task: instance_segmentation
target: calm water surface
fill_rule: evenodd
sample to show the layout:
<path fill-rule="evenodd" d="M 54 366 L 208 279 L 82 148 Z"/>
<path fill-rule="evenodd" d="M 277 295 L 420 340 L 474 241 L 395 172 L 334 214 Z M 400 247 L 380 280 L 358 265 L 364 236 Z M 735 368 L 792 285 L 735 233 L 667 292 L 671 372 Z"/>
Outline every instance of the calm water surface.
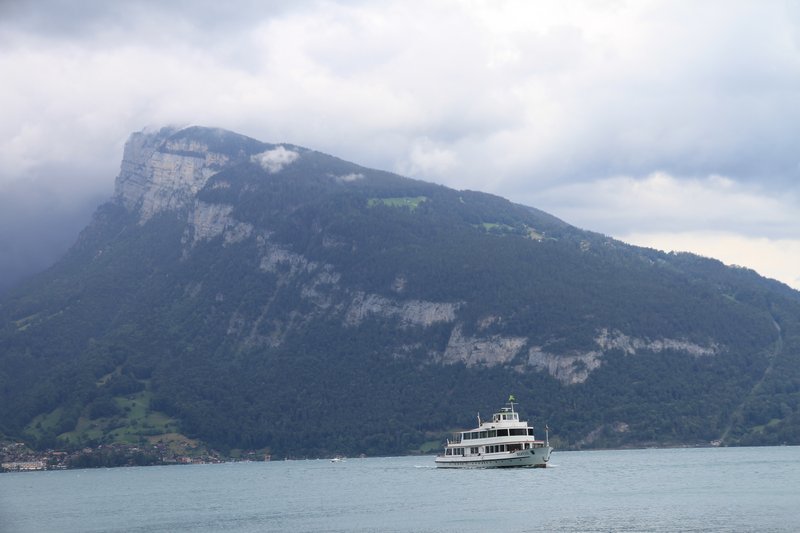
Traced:
<path fill-rule="evenodd" d="M 400 531 L 800 531 L 800 447 L 684 449 L 577 452 L 553 452 L 550 469 L 477 470 L 434 469 L 432 457 L 350 459 L 337 464 L 326 460 L 13 473 L 0 474 L 0 532 L 18 533 L 77 532 L 123 532 Z"/>

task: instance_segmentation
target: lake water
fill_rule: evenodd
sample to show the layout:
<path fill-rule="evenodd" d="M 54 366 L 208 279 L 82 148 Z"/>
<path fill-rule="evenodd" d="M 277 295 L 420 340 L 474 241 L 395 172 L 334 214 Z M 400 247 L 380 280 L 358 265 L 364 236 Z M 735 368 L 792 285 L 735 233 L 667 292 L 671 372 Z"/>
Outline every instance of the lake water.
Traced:
<path fill-rule="evenodd" d="M 800 531 L 800 447 L 744 448 L 554 452 L 548 469 L 459 470 L 435 469 L 432 457 L 349 459 L 339 463 L 322 460 L 83 470 L 0 474 L 0 531 L 5 533 L 90 532 L 215 532 L 310 531 L 342 532 L 391 531 L 581 531 Z"/>

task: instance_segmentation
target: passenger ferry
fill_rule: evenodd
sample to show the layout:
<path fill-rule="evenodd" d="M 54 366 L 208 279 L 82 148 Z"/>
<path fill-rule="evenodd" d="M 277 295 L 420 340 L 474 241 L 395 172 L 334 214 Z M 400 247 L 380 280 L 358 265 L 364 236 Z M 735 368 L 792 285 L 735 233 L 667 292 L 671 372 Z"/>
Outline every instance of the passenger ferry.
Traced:
<path fill-rule="evenodd" d="M 519 421 L 519 413 L 515 411 L 514 397 L 510 396 L 507 407 L 502 407 L 498 413 L 494 413 L 491 422 L 481 422 L 478 416 L 478 428 L 457 433 L 452 440 L 448 439 L 443 454 L 436 456 L 435 463 L 437 467 L 444 468 L 546 467 L 552 450 L 549 444 L 549 428 L 545 427 L 545 441 L 536 440 L 531 426 L 524 421 Z"/>

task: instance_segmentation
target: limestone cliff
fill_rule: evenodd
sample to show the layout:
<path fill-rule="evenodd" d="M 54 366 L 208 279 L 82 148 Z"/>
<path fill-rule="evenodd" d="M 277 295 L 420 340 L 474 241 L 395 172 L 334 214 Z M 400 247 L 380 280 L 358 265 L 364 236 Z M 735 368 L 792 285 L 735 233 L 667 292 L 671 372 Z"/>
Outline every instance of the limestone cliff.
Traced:
<path fill-rule="evenodd" d="M 594 340 L 597 348 L 585 351 L 571 351 L 567 353 L 550 353 L 543 346 L 533 346 L 528 350 L 527 366 L 546 372 L 567 386 L 585 382 L 591 373 L 602 365 L 604 356 L 615 349 L 629 356 L 645 353 L 658 353 L 665 352 L 682 353 L 697 357 L 705 357 L 717 355 L 723 350 L 716 342 L 706 347 L 683 339 L 662 338 L 653 340 L 632 337 L 617 330 L 610 331 L 606 328 L 601 328 Z"/>
<path fill-rule="evenodd" d="M 190 137 L 172 138 L 176 130 L 168 127 L 155 132 L 140 132 L 132 134 L 125 147 L 120 172 L 115 184 L 115 199 L 131 211 L 138 211 L 140 222 L 145 222 L 160 211 L 180 209 L 192 203 L 197 193 L 211 176 L 223 168 L 231 160 L 229 155 L 210 150 L 208 145 Z"/>

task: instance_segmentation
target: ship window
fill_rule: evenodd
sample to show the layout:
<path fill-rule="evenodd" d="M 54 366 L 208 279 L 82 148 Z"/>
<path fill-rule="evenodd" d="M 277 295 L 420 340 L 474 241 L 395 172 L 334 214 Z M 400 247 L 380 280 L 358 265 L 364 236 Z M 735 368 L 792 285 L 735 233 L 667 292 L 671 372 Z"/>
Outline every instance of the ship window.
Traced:
<path fill-rule="evenodd" d="M 445 455 L 452 455 L 452 451 L 451 449 L 447 449 L 445 453 Z"/>
<path fill-rule="evenodd" d="M 497 436 L 500 437 L 504 436 L 508 436 L 508 430 L 506 429 L 501 429 L 497 430 Z"/>
<path fill-rule="evenodd" d="M 463 435 L 463 439 L 466 440 L 472 439 L 471 438 L 471 434 L 469 433 L 464 433 Z"/>
<path fill-rule="evenodd" d="M 481 431 L 480 434 L 480 438 L 486 438 L 488 432 L 486 431 Z"/>
<path fill-rule="evenodd" d="M 479 448 L 477 447 L 473 447 L 470 449 L 470 453 L 473 454 L 478 454 L 479 452 Z"/>
<path fill-rule="evenodd" d="M 526 435 L 526 429 L 522 428 L 515 428 L 510 430 L 510 435 L 515 436 Z"/>
<path fill-rule="evenodd" d="M 492 438 L 497 436 L 497 434 L 496 430 L 491 430 L 487 433 L 489 433 L 488 437 Z"/>
<path fill-rule="evenodd" d="M 529 435 L 533 436 L 533 428 L 527 428 L 528 434 Z"/>
<path fill-rule="evenodd" d="M 472 434 L 472 438 L 475 439 L 480 438 L 480 432 L 473 432 Z"/>

